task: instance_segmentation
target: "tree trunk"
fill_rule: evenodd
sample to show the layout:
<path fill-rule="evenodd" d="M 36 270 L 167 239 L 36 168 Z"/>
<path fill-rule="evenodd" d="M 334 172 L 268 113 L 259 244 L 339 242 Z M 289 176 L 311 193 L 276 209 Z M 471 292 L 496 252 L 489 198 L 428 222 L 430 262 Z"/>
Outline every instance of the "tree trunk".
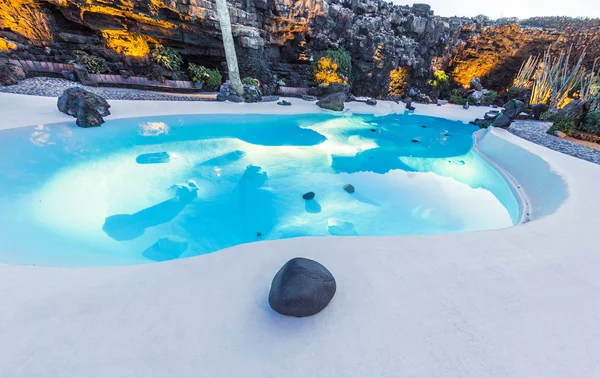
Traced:
<path fill-rule="evenodd" d="M 243 87 L 240 79 L 239 70 L 233 37 L 231 29 L 231 25 L 229 13 L 226 0 L 216 0 L 216 4 L 225 52 L 229 73 L 229 78 L 232 88 L 241 95 L 243 94 Z"/>

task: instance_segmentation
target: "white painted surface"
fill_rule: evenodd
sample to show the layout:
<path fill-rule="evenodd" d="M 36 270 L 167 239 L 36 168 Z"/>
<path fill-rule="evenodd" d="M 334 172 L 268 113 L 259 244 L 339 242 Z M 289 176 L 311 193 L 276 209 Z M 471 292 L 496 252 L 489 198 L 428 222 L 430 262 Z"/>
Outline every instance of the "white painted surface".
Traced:
<path fill-rule="evenodd" d="M 73 269 L 0 265 L 0 377 L 345 377 L 600 377 L 600 290 L 598 230 L 600 167 L 526 142 L 502 130 L 493 130 L 489 138 L 500 138 L 540 156 L 567 181 L 569 197 L 557 212 L 525 225 L 497 231 L 421 237 L 383 237 L 305 238 L 243 245 L 209 255 L 164 263 L 127 267 Z M 267 295 L 272 277 L 288 259 L 298 256 L 316 259 L 329 268 L 338 280 L 338 292 L 329 306 L 317 316 L 304 319 L 284 318 L 268 309 Z M 0 120 L 13 119 L 13 126 L 63 120 L 59 114 L 48 120 L 45 99 L 11 99 L 13 106 L 7 109 L 4 95 L 0 97 Z M 214 103 L 169 103 L 154 111 L 173 112 L 214 112 Z M 116 117 L 151 112 L 152 104 L 125 102 L 126 110 L 113 101 Z M 15 102 L 21 106 L 21 119 L 16 118 Z"/>

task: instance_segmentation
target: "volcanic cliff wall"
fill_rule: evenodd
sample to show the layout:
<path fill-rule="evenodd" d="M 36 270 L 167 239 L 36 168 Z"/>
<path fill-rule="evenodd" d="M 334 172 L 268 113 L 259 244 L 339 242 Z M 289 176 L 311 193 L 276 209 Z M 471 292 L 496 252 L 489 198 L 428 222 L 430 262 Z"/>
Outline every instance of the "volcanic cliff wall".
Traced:
<path fill-rule="evenodd" d="M 472 77 L 481 76 L 487 86 L 496 89 L 505 89 L 523 61 L 529 54 L 537 54 L 564 37 L 565 33 L 535 29 L 523 30 L 516 25 L 486 28 L 474 19 L 436 17 L 428 5 L 400 6 L 378 0 L 228 0 L 242 76 L 253 76 L 265 83 L 273 82 L 275 74 L 290 86 L 307 86 L 312 84 L 312 61 L 325 50 L 345 47 L 352 56 L 352 80 L 355 94 L 381 97 L 387 93 L 390 71 L 400 66 L 407 67 L 411 85 L 425 90 L 433 69 L 448 69 L 459 83 L 466 84 Z M 33 60 L 65 62 L 74 59 L 73 51 L 82 50 L 106 59 L 112 72 L 143 74 L 155 77 L 183 78 L 186 71 L 173 73 L 154 64 L 149 57 L 150 46 L 159 43 L 176 49 L 182 54 L 186 63 L 193 62 L 227 71 L 214 0 L 0 0 L 0 41 L 14 47 L 0 53 Z"/>

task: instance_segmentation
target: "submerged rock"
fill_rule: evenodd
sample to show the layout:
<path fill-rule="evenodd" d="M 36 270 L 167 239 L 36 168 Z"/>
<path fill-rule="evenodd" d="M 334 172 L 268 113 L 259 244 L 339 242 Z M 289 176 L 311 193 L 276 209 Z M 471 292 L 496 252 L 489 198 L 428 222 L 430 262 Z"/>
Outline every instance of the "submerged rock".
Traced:
<path fill-rule="evenodd" d="M 139 155 L 136 159 L 137 164 L 156 164 L 169 163 L 171 158 L 170 154 L 166 152 L 158 152 L 156 153 L 148 153 Z"/>
<path fill-rule="evenodd" d="M 302 258 L 294 258 L 286 263 L 277 273 L 272 282 L 268 299 L 270 307 L 275 311 L 285 316 L 304 317 L 314 315 L 323 310 L 330 302 L 334 296 L 337 288 L 335 279 L 329 270 L 319 263 L 313 260 Z"/>
<path fill-rule="evenodd" d="M 354 223 L 344 221 L 334 218 L 329 218 L 328 221 L 328 230 L 330 235 L 337 236 L 357 236 L 358 234 L 355 229 Z"/>
<path fill-rule="evenodd" d="M 306 200 L 311 200 L 315 198 L 315 193 L 311 191 L 312 192 L 308 192 L 303 195 L 302 198 Z"/>
<path fill-rule="evenodd" d="M 348 184 L 343 187 L 343 188 L 346 192 L 350 193 L 354 193 L 355 192 L 355 188 L 350 184 Z"/>
<path fill-rule="evenodd" d="M 143 252 L 143 256 L 151 260 L 159 262 L 171 260 L 179 258 L 188 248 L 189 242 L 181 237 L 175 236 L 162 237 L 153 245 L 145 251 Z"/>

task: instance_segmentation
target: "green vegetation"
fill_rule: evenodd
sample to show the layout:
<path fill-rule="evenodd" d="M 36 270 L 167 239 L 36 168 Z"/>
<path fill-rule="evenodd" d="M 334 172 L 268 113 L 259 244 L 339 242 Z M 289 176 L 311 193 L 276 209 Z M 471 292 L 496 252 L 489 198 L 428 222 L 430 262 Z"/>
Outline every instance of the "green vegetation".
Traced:
<path fill-rule="evenodd" d="M 192 63 L 188 64 L 188 70 L 190 74 L 192 81 L 197 82 L 201 82 L 205 87 L 210 88 L 217 88 L 222 82 L 222 76 L 218 70 L 214 69 L 210 69 L 203 66 Z"/>
<path fill-rule="evenodd" d="M 467 97 L 466 91 L 462 89 L 455 89 L 451 91 L 449 98 L 449 103 L 454 104 L 460 105 L 464 105 L 469 101 Z"/>
<path fill-rule="evenodd" d="M 183 59 L 179 53 L 173 49 L 159 44 L 155 48 L 152 53 L 152 58 L 159 64 L 168 69 L 172 71 L 178 71 L 183 63 Z"/>
<path fill-rule="evenodd" d="M 430 82 L 430 83 L 433 87 L 434 88 L 438 88 L 442 89 L 447 88 L 450 84 L 450 80 L 448 76 L 445 71 L 442 70 L 434 71 L 433 78 Z"/>
<path fill-rule="evenodd" d="M 330 84 L 328 83 L 335 82 L 348 83 L 350 79 L 352 68 L 352 63 L 350 53 L 343 47 L 336 50 L 327 50 L 321 55 L 317 57 L 315 67 L 313 70 L 315 73 L 315 79 L 318 84 L 323 83 Z"/>
<path fill-rule="evenodd" d="M 79 50 L 72 51 L 78 63 L 82 64 L 86 68 L 89 73 L 94 74 L 100 74 L 108 71 L 109 70 L 105 59 L 94 55 L 90 55 L 83 51 Z"/>
<path fill-rule="evenodd" d="M 581 131 L 600 136 L 600 111 L 594 111 L 589 113 L 588 113 L 584 121 L 580 126 Z"/>
<path fill-rule="evenodd" d="M 247 85 L 253 86 L 257 88 L 259 88 L 259 84 L 258 80 L 255 79 L 250 77 L 247 77 L 242 80 L 242 84 Z"/>
<path fill-rule="evenodd" d="M 498 96 L 498 93 L 494 91 L 491 91 L 484 95 L 484 97 L 482 103 L 484 105 L 489 105 L 493 104 L 496 100 Z"/>
<path fill-rule="evenodd" d="M 552 127 L 546 133 L 553 135 L 557 131 L 561 131 L 568 136 L 572 136 L 577 129 L 576 122 L 574 118 L 566 117 L 559 117 L 554 123 Z"/>

